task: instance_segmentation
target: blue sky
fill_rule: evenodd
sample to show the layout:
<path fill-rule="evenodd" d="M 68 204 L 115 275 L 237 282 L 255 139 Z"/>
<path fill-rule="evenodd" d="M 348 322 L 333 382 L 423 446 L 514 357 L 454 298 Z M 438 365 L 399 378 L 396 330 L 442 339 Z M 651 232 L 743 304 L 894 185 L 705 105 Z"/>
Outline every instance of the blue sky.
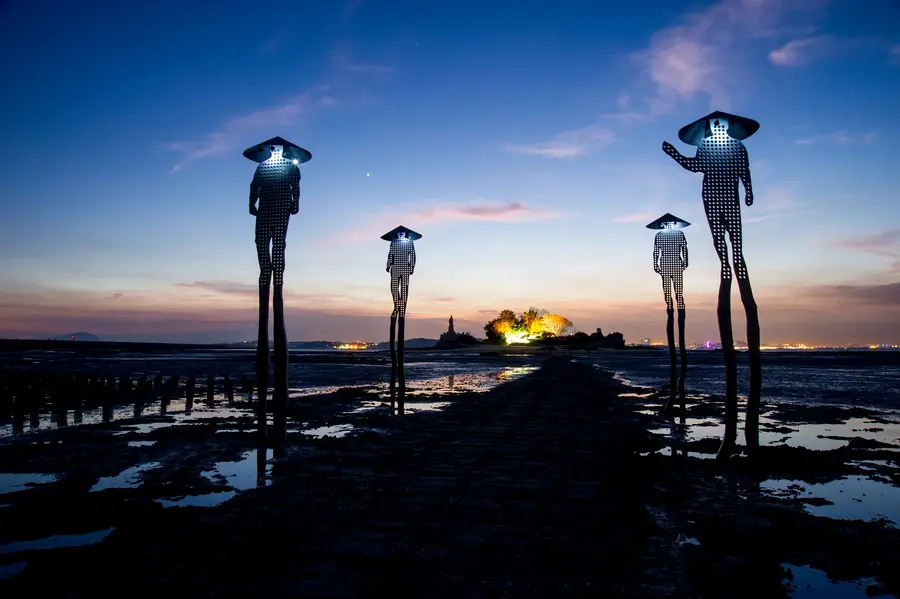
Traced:
<path fill-rule="evenodd" d="M 748 140 L 756 204 L 743 208 L 745 248 L 766 342 L 900 342 L 900 204 L 894 174 L 900 153 L 892 140 L 900 133 L 895 105 L 900 104 L 900 5 L 890 0 L 728 0 L 684 3 L 508 2 L 305 1 L 266 10 L 250 3 L 13 2 L 0 4 L 3 146 L 0 232 L 0 336 L 41 337 L 85 329 L 109 340 L 227 341 L 255 336 L 257 266 L 247 194 L 254 167 L 240 152 L 277 134 L 313 151 L 313 160 L 302 167 L 301 208 L 289 227 L 285 281 L 290 339 L 384 339 L 391 302 L 382 233 L 401 223 L 422 233 L 410 294 L 408 336 L 437 336 L 453 312 L 458 329 L 479 332 L 494 310 L 540 307 L 569 316 L 579 330 L 621 330 L 629 340 L 663 337 L 664 302 L 651 262 L 653 235 L 644 225 L 666 211 L 687 219 L 691 264 L 684 278 L 691 340 L 714 339 L 718 266 L 700 201 L 701 176 L 681 170 L 659 149 L 663 139 L 692 154 L 677 138 L 678 128 L 718 108 L 759 120 L 760 131 Z M 736 327 L 743 322 L 735 296 Z"/>

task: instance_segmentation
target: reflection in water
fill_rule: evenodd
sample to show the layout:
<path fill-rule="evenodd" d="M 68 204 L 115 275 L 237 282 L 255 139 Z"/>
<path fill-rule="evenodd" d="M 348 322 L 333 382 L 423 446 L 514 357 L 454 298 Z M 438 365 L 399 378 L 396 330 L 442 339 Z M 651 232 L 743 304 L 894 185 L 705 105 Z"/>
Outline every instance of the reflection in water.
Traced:
<path fill-rule="evenodd" d="M 807 565 L 801 566 L 786 563 L 781 566 L 790 571 L 792 579 L 787 583 L 792 599 L 865 599 L 869 596 L 864 588 L 875 583 L 874 579 L 863 579 L 855 582 L 839 581 L 832 581 L 824 571 L 813 568 Z"/>
<path fill-rule="evenodd" d="M 35 485 L 45 484 L 57 481 L 56 475 L 35 473 L 0 473 L 0 495 L 11 493 L 23 490 Z"/>
<path fill-rule="evenodd" d="M 764 481 L 761 485 L 762 489 L 774 495 L 800 499 L 821 498 L 832 502 L 827 505 L 805 505 L 807 511 L 813 515 L 837 519 L 852 520 L 872 520 L 878 518 L 886 518 L 895 528 L 900 522 L 900 488 L 892 485 L 860 476 L 851 476 L 825 483 L 811 484 L 793 480 L 775 479 Z"/>
<path fill-rule="evenodd" d="M 12 542 L 0 546 L 0 555 L 33 550 L 40 550 L 89 545 L 97 543 L 106 538 L 116 527 L 80 534 L 58 535 L 32 540 Z"/>
<path fill-rule="evenodd" d="M 173 507 L 213 507 L 221 504 L 235 496 L 237 492 L 231 491 L 211 493 L 200 495 L 191 495 L 176 499 L 158 499 L 154 500 L 166 508 Z"/>
<path fill-rule="evenodd" d="M 261 454 L 256 448 L 243 453 L 241 459 L 237 461 L 224 461 L 216 463 L 214 470 L 201 472 L 201 475 L 215 483 L 221 478 L 232 490 L 242 491 L 258 487 L 259 461 L 264 465 L 265 471 L 263 478 L 267 487 L 272 481 L 265 478 L 271 474 L 271 465 L 265 467 L 266 462 L 272 458 L 274 450 L 270 449 Z M 257 457 L 264 458 L 257 461 Z"/>
<path fill-rule="evenodd" d="M 338 424 L 340 425 L 325 426 L 312 429 L 302 430 L 301 433 L 315 438 L 322 438 L 327 436 L 339 438 L 345 436 L 351 432 L 355 427 L 351 424 Z"/>
<path fill-rule="evenodd" d="M 28 566 L 28 562 L 23 561 L 0 565 L 0 580 L 5 580 L 14 576 L 20 573 Z"/>
<path fill-rule="evenodd" d="M 150 462 L 131 467 L 124 470 L 116 476 L 100 478 L 98 482 L 89 491 L 94 492 L 110 489 L 122 489 L 137 488 L 140 484 L 140 474 L 145 471 L 161 467 L 161 463 L 157 462 Z"/>

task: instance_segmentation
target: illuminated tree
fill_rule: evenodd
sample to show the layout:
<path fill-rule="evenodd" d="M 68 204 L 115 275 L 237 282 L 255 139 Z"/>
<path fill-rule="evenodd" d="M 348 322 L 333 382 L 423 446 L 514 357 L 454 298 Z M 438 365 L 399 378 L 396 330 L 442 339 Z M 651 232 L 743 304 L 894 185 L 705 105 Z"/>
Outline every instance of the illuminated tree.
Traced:
<path fill-rule="evenodd" d="M 541 325 L 542 331 L 557 337 L 562 335 L 574 326 L 572 322 L 563 316 L 555 314 L 546 314 L 541 319 Z"/>

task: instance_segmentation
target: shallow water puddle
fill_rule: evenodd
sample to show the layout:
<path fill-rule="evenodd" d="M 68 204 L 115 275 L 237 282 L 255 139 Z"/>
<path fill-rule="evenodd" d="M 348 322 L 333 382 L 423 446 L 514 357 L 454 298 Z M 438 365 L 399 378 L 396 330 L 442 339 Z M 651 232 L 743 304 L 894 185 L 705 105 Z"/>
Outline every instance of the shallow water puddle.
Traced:
<path fill-rule="evenodd" d="M 241 459 L 237 461 L 223 461 L 217 463 L 214 470 L 201 472 L 201 475 L 213 482 L 217 482 L 221 477 L 233 490 L 240 491 L 248 490 L 259 486 L 258 474 L 260 464 L 257 463 L 258 450 L 254 449 L 243 453 Z M 268 462 L 273 456 L 273 449 L 267 449 L 265 456 L 265 471 L 262 478 L 266 487 L 272 484 L 268 477 L 271 473 L 271 466 Z"/>
<path fill-rule="evenodd" d="M 12 493 L 30 488 L 37 485 L 55 482 L 58 480 L 57 475 L 36 473 L 0 473 L 0 495 Z"/>
<path fill-rule="evenodd" d="M 820 498 L 832 502 L 825 505 L 813 505 L 805 504 L 805 509 L 813 515 L 844 520 L 872 520 L 885 517 L 895 528 L 900 522 L 900 487 L 877 481 L 861 476 L 851 476 L 825 483 L 810 484 L 795 480 L 773 479 L 761 483 L 761 489 L 777 496 L 785 496 L 799 499 Z"/>
<path fill-rule="evenodd" d="M 354 425 L 350 424 L 341 424 L 337 425 L 327 426 L 299 431 L 303 434 L 316 438 L 322 438 L 327 436 L 339 438 L 345 436 L 355 429 Z"/>
<path fill-rule="evenodd" d="M 221 504 L 235 496 L 237 492 L 231 491 L 211 493 L 200 495 L 191 495 L 176 499 L 156 499 L 155 501 L 161 504 L 166 508 L 173 507 L 214 507 Z"/>
<path fill-rule="evenodd" d="M 94 492 L 109 489 L 122 489 L 137 488 L 140 484 L 140 474 L 145 471 L 161 467 L 161 463 L 157 462 L 149 462 L 125 469 L 118 475 L 111 477 L 102 477 L 89 491 Z"/>
<path fill-rule="evenodd" d="M 155 445 L 156 441 L 151 439 L 150 441 L 131 441 L 126 444 L 130 447 L 142 447 L 151 446 Z"/>
<path fill-rule="evenodd" d="M 792 598 L 799 599 L 865 599 L 870 596 L 866 593 L 866 587 L 876 583 L 871 579 L 863 579 L 851 582 L 830 580 L 825 572 L 807 565 L 799 566 L 786 563 L 781 566 L 789 570 L 794 580 L 785 581 Z"/>
<path fill-rule="evenodd" d="M 28 562 L 16 562 L 7 564 L 0 565 L 0 580 L 5 580 L 14 576 L 20 573 L 28 566 Z"/>
<path fill-rule="evenodd" d="M 0 546 L 0 555 L 35 550 L 41 550 L 90 545 L 100 542 L 116 529 L 113 527 L 108 529 L 78 534 L 56 535 L 32 540 L 11 542 Z"/>

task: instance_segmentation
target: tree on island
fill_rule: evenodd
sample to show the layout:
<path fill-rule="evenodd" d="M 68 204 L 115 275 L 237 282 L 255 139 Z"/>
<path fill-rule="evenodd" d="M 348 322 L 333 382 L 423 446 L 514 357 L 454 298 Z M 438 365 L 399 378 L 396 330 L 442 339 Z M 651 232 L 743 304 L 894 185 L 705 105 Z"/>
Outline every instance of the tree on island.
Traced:
<path fill-rule="evenodd" d="M 484 326 L 486 336 L 489 343 L 524 343 L 548 337 L 560 337 L 574 327 L 573 323 L 563 316 L 532 307 L 518 317 L 512 310 L 506 309 L 502 310 L 498 316 Z"/>

